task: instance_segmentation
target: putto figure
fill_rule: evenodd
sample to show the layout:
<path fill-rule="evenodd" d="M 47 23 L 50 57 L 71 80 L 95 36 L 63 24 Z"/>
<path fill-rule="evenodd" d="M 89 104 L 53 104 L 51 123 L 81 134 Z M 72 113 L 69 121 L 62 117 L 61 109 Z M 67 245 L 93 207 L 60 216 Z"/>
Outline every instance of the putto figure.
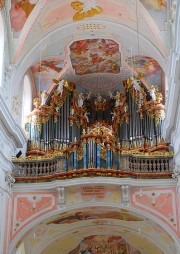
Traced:
<path fill-rule="evenodd" d="M 57 91 L 57 95 L 62 95 L 63 91 L 63 86 L 64 88 L 65 81 L 63 79 L 59 81 L 58 84 Z"/>
<path fill-rule="evenodd" d="M 41 105 L 45 105 L 46 100 L 47 96 L 46 90 L 42 90 L 44 91 L 41 93 Z"/>
<path fill-rule="evenodd" d="M 78 98 L 78 107 L 82 108 L 83 107 L 84 99 L 83 93 L 79 93 Z"/>

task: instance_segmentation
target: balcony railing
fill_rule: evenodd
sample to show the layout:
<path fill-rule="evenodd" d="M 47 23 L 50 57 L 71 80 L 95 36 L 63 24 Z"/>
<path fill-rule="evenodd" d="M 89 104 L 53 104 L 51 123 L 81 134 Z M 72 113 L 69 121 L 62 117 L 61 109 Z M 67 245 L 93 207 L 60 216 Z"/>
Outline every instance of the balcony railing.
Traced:
<path fill-rule="evenodd" d="M 34 160 L 13 160 L 14 167 L 13 173 L 16 179 L 16 182 L 23 181 L 42 181 L 46 180 L 67 179 L 76 177 L 93 176 L 108 176 L 117 177 L 148 178 L 170 178 L 172 174 L 173 170 L 172 156 L 168 156 L 166 157 L 162 156 L 150 157 L 142 156 L 122 155 L 120 158 L 119 163 L 115 160 L 111 162 L 111 165 L 107 165 L 106 163 L 96 164 L 98 163 L 87 163 L 87 167 L 83 166 L 82 161 L 76 162 L 75 168 L 72 161 L 72 164 L 69 157 L 68 160 L 62 156 L 56 157 L 54 159 Z"/>

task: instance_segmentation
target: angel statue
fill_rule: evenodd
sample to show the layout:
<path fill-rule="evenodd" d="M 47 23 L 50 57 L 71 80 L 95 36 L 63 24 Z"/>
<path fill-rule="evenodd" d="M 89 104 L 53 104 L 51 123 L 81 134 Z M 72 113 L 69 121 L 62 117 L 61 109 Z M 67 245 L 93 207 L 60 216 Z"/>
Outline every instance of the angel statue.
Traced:
<path fill-rule="evenodd" d="M 90 100 L 90 99 L 92 92 L 88 92 L 87 97 L 86 99 L 89 100 Z"/>
<path fill-rule="evenodd" d="M 151 96 L 153 101 L 157 100 L 156 99 L 156 87 L 153 85 L 152 84 L 150 91 L 149 92 Z"/>
<path fill-rule="evenodd" d="M 112 117 L 112 121 L 113 123 L 116 113 L 115 112 L 111 112 Z"/>
<path fill-rule="evenodd" d="M 115 107 L 121 106 L 122 105 L 121 101 L 120 103 L 121 95 L 119 91 L 118 90 L 115 96 L 116 102 L 115 103 Z"/>
<path fill-rule="evenodd" d="M 45 105 L 46 100 L 47 96 L 46 90 L 42 90 L 44 91 L 41 93 L 41 105 Z"/>
<path fill-rule="evenodd" d="M 102 96 L 98 93 L 97 97 L 96 101 L 97 99 L 97 102 L 102 102 Z"/>
<path fill-rule="evenodd" d="M 58 94 L 62 95 L 63 89 L 63 87 L 65 83 L 65 81 L 63 79 L 59 81 L 58 84 L 57 91 L 57 95 L 60 95 Z"/>
<path fill-rule="evenodd" d="M 84 99 L 83 93 L 80 93 L 78 96 L 78 107 L 82 108 L 83 107 Z"/>
<path fill-rule="evenodd" d="M 129 79 L 132 81 L 133 88 L 134 86 L 135 91 L 139 91 L 140 93 L 141 85 L 140 87 L 141 81 L 133 76 Z"/>

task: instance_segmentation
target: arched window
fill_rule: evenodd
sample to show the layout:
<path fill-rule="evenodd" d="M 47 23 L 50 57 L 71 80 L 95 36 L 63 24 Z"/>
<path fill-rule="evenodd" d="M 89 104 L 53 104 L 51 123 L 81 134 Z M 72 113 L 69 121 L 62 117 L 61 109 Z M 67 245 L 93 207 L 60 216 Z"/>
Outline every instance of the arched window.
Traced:
<path fill-rule="evenodd" d="M 4 26 L 1 11 L 0 14 L 0 87 L 2 84 L 2 78 L 3 64 L 3 60 L 4 44 Z"/>
<path fill-rule="evenodd" d="M 23 88 L 23 92 L 22 109 L 22 125 L 24 128 L 25 119 L 26 121 L 26 116 L 31 112 L 32 108 L 32 87 L 30 77 L 27 75 L 25 75 L 24 80 Z"/>

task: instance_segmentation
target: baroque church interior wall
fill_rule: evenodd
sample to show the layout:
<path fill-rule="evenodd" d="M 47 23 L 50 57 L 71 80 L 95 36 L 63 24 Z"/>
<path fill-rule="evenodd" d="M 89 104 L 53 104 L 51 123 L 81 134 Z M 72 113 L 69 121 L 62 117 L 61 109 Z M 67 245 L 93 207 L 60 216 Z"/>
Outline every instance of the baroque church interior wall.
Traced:
<path fill-rule="evenodd" d="M 81 246 L 87 246 L 92 241 L 88 237 L 88 232 L 92 227 L 91 237 L 94 229 L 100 235 L 107 230 L 106 239 L 111 239 L 112 231 L 117 231 L 117 247 L 119 243 L 118 234 L 123 235 L 123 240 L 131 251 L 130 253 L 142 253 L 147 254 L 157 251 L 157 253 L 176 254 L 180 253 L 180 211 L 179 207 L 180 201 L 180 100 L 179 94 L 180 90 L 180 1 L 167 1 L 172 4 L 172 17 L 173 45 L 168 59 L 142 35 L 137 38 L 136 31 L 131 32 L 137 46 L 141 44 L 140 49 L 148 55 L 148 49 L 165 72 L 169 87 L 166 105 L 166 115 L 163 128 L 163 136 L 174 148 L 175 179 L 138 179 L 107 177 L 76 178 L 42 183 L 37 181 L 33 183 L 14 183 L 14 178 L 11 172 L 15 169 L 11 159 L 21 150 L 25 157 L 27 139 L 21 127 L 21 123 L 23 87 L 23 80 L 27 70 L 42 56 L 46 57 L 49 55 L 43 55 L 45 49 L 51 45 L 51 40 L 55 41 L 58 33 L 66 37 L 66 43 L 70 46 L 74 40 L 79 40 L 79 35 L 70 36 L 72 30 L 78 29 L 77 23 L 62 28 L 56 29 L 47 34 L 39 44 L 32 47 L 28 54 L 24 54 L 23 45 L 17 54 L 21 56 L 15 64 L 12 60 L 13 50 L 17 44 L 21 45 L 21 39 L 25 40 L 31 22 L 25 24 L 20 39 L 15 41 L 13 45 L 9 45 L 11 41 L 5 31 L 4 69 L 3 80 L 0 89 L 0 209 L 0 245 L 0 254 L 15 254 L 19 246 L 24 242 L 25 254 L 37 253 L 57 253 L 54 249 L 63 244 L 63 235 L 67 229 L 67 237 L 64 241 L 64 248 L 60 249 L 58 254 L 64 254 L 71 253 L 65 243 L 69 238 L 74 249 L 74 254 L 78 253 L 75 249 L 79 242 Z M 126 36 L 132 29 L 117 26 L 116 22 L 107 22 L 102 20 L 102 24 L 112 27 Z M 37 19 L 37 13 L 41 14 L 41 7 L 45 5 L 47 1 L 40 1 L 39 5 L 35 7 L 35 14 Z M 143 239 L 150 252 L 139 244 Z M 81 228 L 78 234 L 78 228 L 71 227 L 75 221 Z M 109 35 L 107 30 L 104 36 L 109 39 L 113 38 L 113 34 Z M 11 1 L 7 1 L 7 9 L 11 9 Z M 87 39 L 87 35 L 80 35 L 80 40 Z M 34 86 L 33 97 L 38 94 Z M 62 235 L 62 240 L 58 240 L 58 234 Z M 87 186 L 91 186 L 94 190 L 86 189 Z M 52 55 L 54 48 L 52 47 L 49 54 Z M 120 228 L 116 229 L 115 220 Z M 136 241 L 132 238 L 135 231 Z M 121 41 L 117 36 L 117 40 L 120 45 Z M 143 232 L 146 237 L 141 239 Z M 46 245 L 50 238 L 51 244 Z M 93 241 L 101 242 L 98 238 Z M 86 194 L 91 191 L 90 197 Z M 161 38 L 157 38 L 157 44 Z M 143 5 L 140 6 L 144 12 Z M 153 232 L 157 233 L 152 237 Z M 32 83 L 36 81 L 32 78 Z M 160 235 L 161 240 L 157 239 Z M 64 232 L 60 227 L 64 228 Z"/>

